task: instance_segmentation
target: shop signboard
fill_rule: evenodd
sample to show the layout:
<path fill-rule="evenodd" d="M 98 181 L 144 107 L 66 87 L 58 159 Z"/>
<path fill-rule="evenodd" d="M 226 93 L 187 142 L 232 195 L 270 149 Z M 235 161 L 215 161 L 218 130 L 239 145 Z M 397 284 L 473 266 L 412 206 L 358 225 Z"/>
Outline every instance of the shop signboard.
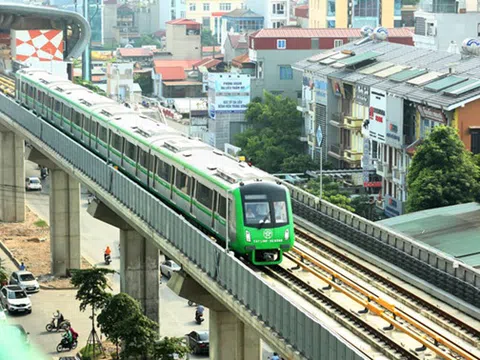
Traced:
<path fill-rule="evenodd" d="M 372 88 L 370 90 L 369 122 L 368 125 L 369 137 L 381 143 L 385 143 L 386 131 L 387 103 L 387 99 L 386 92 L 383 90 Z"/>
<path fill-rule="evenodd" d="M 388 145 L 389 145 L 398 149 L 401 149 L 403 145 L 403 99 L 392 95 L 388 93 L 387 100 L 387 110 L 388 116 L 386 120 L 386 136 Z"/>

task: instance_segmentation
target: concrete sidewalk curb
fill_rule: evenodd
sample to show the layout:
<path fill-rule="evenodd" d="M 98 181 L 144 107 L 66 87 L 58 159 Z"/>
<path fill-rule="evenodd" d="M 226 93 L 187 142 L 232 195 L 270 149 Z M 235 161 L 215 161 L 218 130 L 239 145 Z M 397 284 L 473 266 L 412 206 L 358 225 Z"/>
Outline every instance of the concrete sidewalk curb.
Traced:
<path fill-rule="evenodd" d="M 5 244 L 0 239 L 0 247 L 5 253 L 8 257 L 15 265 L 18 268 L 20 268 L 20 263 L 14 256 Z"/>

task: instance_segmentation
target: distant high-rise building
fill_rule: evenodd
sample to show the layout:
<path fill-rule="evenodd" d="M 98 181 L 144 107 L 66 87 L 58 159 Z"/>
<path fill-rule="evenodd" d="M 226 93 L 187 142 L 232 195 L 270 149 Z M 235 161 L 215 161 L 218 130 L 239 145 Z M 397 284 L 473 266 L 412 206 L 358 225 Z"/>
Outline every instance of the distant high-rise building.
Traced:
<path fill-rule="evenodd" d="M 401 10 L 402 0 L 397 0 L 311 0 L 309 3 L 309 28 L 359 28 L 365 25 L 375 27 L 380 25 L 387 28 L 398 27 L 402 27 L 401 18 Z"/>

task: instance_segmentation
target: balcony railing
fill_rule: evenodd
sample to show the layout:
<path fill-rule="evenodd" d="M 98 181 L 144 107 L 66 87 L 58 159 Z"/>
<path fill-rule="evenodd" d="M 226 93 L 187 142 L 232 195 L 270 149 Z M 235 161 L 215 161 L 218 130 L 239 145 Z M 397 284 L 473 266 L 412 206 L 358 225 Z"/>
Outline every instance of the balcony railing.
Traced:
<path fill-rule="evenodd" d="M 344 117 L 345 121 L 344 119 L 345 128 L 346 127 L 350 129 L 356 129 L 360 130 L 362 126 L 363 122 L 363 119 L 358 118 L 354 116 L 346 116 Z"/>
<path fill-rule="evenodd" d="M 346 149 L 344 151 L 344 156 L 345 160 L 351 163 L 360 162 L 363 154 L 362 153 L 357 151 L 358 150 Z"/>
<path fill-rule="evenodd" d="M 333 144 L 329 146 L 329 149 L 328 154 L 338 159 L 343 159 L 344 157 L 344 152 L 345 148 L 343 144 Z"/>
<path fill-rule="evenodd" d="M 308 143 L 314 144 L 315 142 L 315 134 L 308 134 L 307 140 L 308 138 Z"/>
<path fill-rule="evenodd" d="M 394 182 L 400 184 L 400 185 L 404 185 L 406 181 L 406 173 L 404 169 L 393 167 L 392 170 L 392 178 Z"/>
<path fill-rule="evenodd" d="M 389 164 L 384 164 L 384 175 L 382 175 L 386 178 L 391 179 L 392 177 L 392 168 L 387 165 Z"/>
<path fill-rule="evenodd" d="M 338 112 L 334 112 L 331 116 L 330 124 L 337 127 L 344 127 L 345 118 L 343 113 Z"/>
<path fill-rule="evenodd" d="M 376 171 L 378 175 L 383 176 L 384 170 L 384 163 L 380 160 L 378 160 L 376 164 Z"/>

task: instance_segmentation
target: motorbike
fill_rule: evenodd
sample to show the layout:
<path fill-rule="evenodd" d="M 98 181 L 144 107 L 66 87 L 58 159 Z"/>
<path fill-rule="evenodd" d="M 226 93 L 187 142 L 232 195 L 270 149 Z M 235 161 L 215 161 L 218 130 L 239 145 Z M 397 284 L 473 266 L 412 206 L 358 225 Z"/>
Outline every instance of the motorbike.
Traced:
<path fill-rule="evenodd" d="M 111 261 L 111 256 L 109 253 L 108 255 L 104 255 L 105 263 L 106 265 L 110 265 Z"/>
<path fill-rule="evenodd" d="M 47 170 L 46 168 L 42 168 L 40 171 L 40 176 L 41 180 L 45 180 L 48 175 Z"/>
<path fill-rule="evenodd" d="M 188 300 L 188 306 L 191 306 L 189 307 L 194 306 L 196 307 L 198 305 L 196 303 L 190 300 Z"/>
<path fill-rule="evenodd" d="M 201 314 L 197 312 L 196 311 L 195 318 L 196 323 L 200 325 L 204 321 L 203 314 Z"/>
<path fill-rule="evenodd" d="M 61 323 L 59 328 L 57 328 L 56 323 L 57 318 L 56 317 L 52 317 L 51 322 L 46 325 L 46 328 L 45 326 L 46 331 L 50 332 L 62 330 L 66 331 L 70 326 L 71 325 L 69 320 L 66 320 L 66 319 Z"/>
<path fill-rule="evenodd" d="M 59 353 L 63 351 L 69 351 L 76 348 L 78 344 L 78 343 L 77 339 L 72 339 L 74 340 L 70 343 L 68 339 L 66 334 L 65 333 L 62 337 L 62 339 L 56 348 L 57 352 Z"/>

